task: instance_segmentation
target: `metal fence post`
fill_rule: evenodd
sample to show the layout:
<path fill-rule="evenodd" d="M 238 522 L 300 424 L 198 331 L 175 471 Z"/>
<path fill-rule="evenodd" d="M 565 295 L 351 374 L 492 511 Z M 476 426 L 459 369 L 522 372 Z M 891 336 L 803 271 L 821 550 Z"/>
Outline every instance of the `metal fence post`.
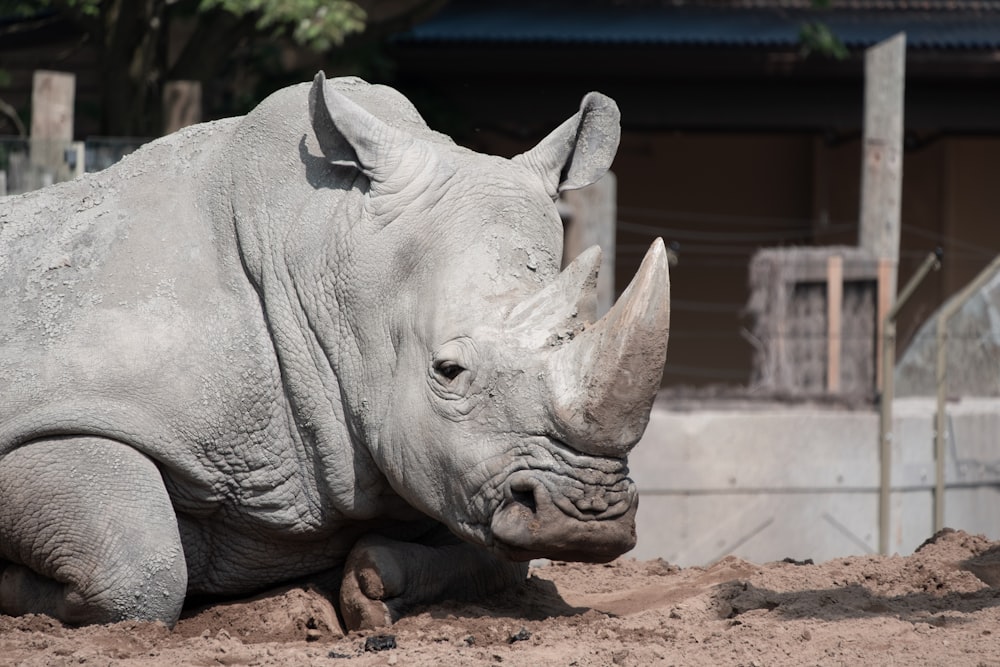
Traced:
<path fill-rule="evenodd" d="M 998 256 L 971 282 L 947 303 L 943 307 L 938 317 L 936 331 L 937 358 L 935 380 L 936 378 L 937 400 L 935 422 L 935 458 L 934 531 L 940 531 L 944 526 L 945 445 L 947 358 L 946 354 L 947 328 L 948 322 L 974 294 L 1000 270 L 1000 256 Z"/>
<path fill-rule="evenodd" d="M 880 450 L 879 540 L 879 552 L 884 555 L 888 555 L 889 545 L 891 486 L 892 432 L 892 403 L 894 399 L 894 381 L 896 318 L 900 310 L 929 272 L 940 268 L 941 249 L 928 255 L 900 293 L 896 301 L 886 314 L 882 324 L 882 392 L 880 402 L 880 430 L 879 434 Z"/>

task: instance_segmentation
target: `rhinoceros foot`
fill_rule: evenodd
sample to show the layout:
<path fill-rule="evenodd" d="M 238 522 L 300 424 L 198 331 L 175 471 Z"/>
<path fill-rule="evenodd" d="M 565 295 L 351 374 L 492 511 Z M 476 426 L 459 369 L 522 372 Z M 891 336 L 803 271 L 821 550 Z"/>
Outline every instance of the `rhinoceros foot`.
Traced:
<path fill-rule="evenodd" d="M 491 529 L 498 550 L 513 560 L 524 561 L 536 558 L 547 558 L 585 562 L 608 562 L 631 549 L 636 544 L 635 523 L 638 497 L 630 480 L 622 477 L 609 486 L 597 485 L 581 490 L 579 484 L 549 473 L 534 471 L 522 471 L 512 475 L 505 486 L 505 499 L 492 517 Z"/>
<path fill-rule="evenodd" d="M 346 563 L 340 594 L 340 609 L 347 630 L 369 630 L 391 625 L 395 619 L 388 603 L 397 598 L 404 588 L 402 573 L 394 553 L 392 541 L 376 536 L 362 538 L 353 549 Z"/>
<path fill-rule="evenodd" d="M 462 542 L 438 543 L 442 536 L 435 536 L 433 545 L 403 542 L 377 535 L 368 535 L 359 540 L 348 557 L 340 593 L 340 610 L 347 630 L 371 630 L 390 625 L 410 608 L 449 599 L 474 600 L 517 585 L 526 579 L 527 564 L 506 561 L 481 547 Z M 449 535 L 444 540 L 457 539 Z"/>

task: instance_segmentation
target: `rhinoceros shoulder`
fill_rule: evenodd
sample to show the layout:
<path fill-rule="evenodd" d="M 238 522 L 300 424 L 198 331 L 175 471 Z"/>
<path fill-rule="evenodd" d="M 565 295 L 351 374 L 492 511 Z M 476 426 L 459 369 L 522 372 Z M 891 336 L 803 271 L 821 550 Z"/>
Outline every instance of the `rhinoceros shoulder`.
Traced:
<path fill-rule="evenodd" d="M 224 139 L 240 119 L 235 117 L 200 123 L 186 127 L 146 143 L 134 152 L 127 155 L 112 167 L 100 173 L 120 182 L 137 172 L 142 173 L 154 169 L 161 172 L 166 169 L 182 174 L 190 172 L 192 164 L 207 153 L 211 153 L 217 140 Z"/>

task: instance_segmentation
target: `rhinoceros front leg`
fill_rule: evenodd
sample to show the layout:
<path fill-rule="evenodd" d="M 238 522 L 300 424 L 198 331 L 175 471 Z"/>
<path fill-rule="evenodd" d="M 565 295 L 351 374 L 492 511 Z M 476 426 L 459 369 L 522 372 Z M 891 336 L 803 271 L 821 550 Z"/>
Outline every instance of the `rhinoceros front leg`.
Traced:
<path fill-rule="evenodd" d="M 0 612 L 8 614 L 43 613 L 72 624 L 113 622 L 126 619 L 160 620 L 172 626 L 180 613 L 187 587 L 187 572 L 175 515 L 158 469 L 150 459 L 120 442 L 88 437 L 63 437 L 29 443 L 0 458 Z"/>
<path fill-rule="evenodd" d="M 369 630 L 390 625 L 407 610 L 415 606 L 449 599 L 472 600 L 518 585 L 526 579 L 528 564 L 505 561 L 482 548 L 463 542 L 435 546 L 394 540 L 378 535 L 367 535 L 359 540 L 347 558 L 340 594 L 340 609 L 348 630 Z"/>

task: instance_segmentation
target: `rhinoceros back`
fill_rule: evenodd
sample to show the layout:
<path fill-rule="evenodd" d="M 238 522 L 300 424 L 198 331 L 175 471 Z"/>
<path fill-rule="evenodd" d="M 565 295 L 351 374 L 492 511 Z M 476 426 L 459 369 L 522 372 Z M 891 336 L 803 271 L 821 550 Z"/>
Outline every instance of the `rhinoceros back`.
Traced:
<path fill-rule="evenodd" d="M 337 229 L 353 224 L 358 191 L 327 163 L 315 144 L 308 112 L 308 87 L 294 86 L 274 94 L 245 117 L 199 125 L 151 143 L 105 172 L 5 202 L 0 215 L 0 311 L 9 314 L 0 319 L 0 453 L 32 440 L 55 435 L 95 435 L 125 442 L 159 462 L 171 488 L 184 488 L 178 508 L 196 514 L 228 501 L 274 526 L 302 526 L 301 515 L 323 506 L 323 521 L 334 521 L 342 512 L 361 519 L 377 515 L 386 501 L 385 482 L 368 455 L 356 450 L 344 426 L 336 383 L 300 378 L 301 364 L 282 369 L 280 358 L 308 359 L 308 352 L 293 347 L 306 339 L 297 334 L 294 292 L 285 292 L 289 266 L 302 266 L 293 243 L 307 248 L 313 239 L 302 230 Z M 447 144 L 450 140 L 431 131 L 398 92 L 352 79 L 341 83 L 353 98 L 429 141 Z M 323 449 L 324 464 L 335 472 L 329 489 L 316 489 L 312 477 L 295 474 L 312 459 L 302 451 L 306 444 Z M 253 269 L 266 256 L 276 289 L 264 290 Z M 309 404 L 296 404 L 288 398 L 294 392 Z"/>
<path fill-rule="evenodd" d="M 189 414 L 200 399 L 207 401 L 225 361 L 218 340 L 255 351 L 265 344 L 256 328 L 253 291 L 245 282 L 231 232 L 225 228 L 225 202 L 213 184 L 221 151 L 236 121 L 228 120 L 193 127 L 149 144 L 108 170 L 4 201 L 0 208 L 0 381 L 0 451 L 41 434 L 59 434 L 64 423 L 69 430 L 142 441 L 148 448 L 166 447 L 186 425 L 170 423 L 171 415 Z M 200 422 L 212 417 L 211 410 L 192 411 Z"/>

